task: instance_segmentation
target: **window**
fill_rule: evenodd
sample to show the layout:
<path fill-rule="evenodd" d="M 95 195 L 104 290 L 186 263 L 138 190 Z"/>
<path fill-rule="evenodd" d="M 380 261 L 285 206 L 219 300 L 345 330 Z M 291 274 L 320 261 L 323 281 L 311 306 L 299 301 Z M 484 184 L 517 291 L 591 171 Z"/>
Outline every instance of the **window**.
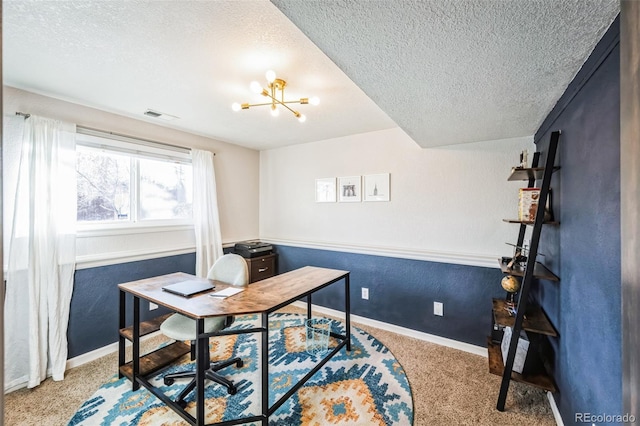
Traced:
<path fill-rule="evenodd" d="M 121 225 L 128 226 L 148 224 L 183 224 L 191 222 L 192 212 L 192 169 L 189 155 L 186 151 L 176 152 L 150 146 L 148 142 L 141 140 L 139 145 L 127 138 L 112 139 L 79 132 L 77 142 L 77 222 L 82 225 Z"/>

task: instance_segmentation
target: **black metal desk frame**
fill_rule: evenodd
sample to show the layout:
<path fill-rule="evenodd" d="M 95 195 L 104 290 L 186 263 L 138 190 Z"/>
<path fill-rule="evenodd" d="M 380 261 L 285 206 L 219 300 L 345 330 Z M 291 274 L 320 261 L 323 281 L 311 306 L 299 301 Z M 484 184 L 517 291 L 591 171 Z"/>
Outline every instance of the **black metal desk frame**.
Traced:
<path fill-rule="evenodd" d="M 196 350 L 196 414 L 195 418 L 175 402 L 148 381 L 146 377 L 140 375 L 140 297 L 132 294 L 133 300 L 133 375 L 132 388 L 135 392 L 141 385 L 172 409 L 191 425 L 204 426 L 217 425 L 222 426 L 243 424 L 249 422 L 259 421 L 264 426 L 268 426 L 268 419 L 279 407 L 299 389 L 337 353 L 345 346 L 347 351 L 351 351 L 350 314 L 350 295 L 349 272 L 313 289 L 286 300 L 274 307 L 261 313 L 261 326 L 256 328 L 239 330 L 224 330 L 212 333 L 204 333 L 204 318 L 195 318 L 197 331 Z M 344 335 L 331 332 L 330 336 L 338 340 L 338 345 L 330 351 L 296 384 L 271 406 L 269 406 L 269 362 L 268 358 L 269 344 L 269 334 L 268 315 L 302 298 L 306 298 L 307 304 L 307 318 L 311 319 L 312 294 L 340 280 L 344 280 L 345 302 L 345 327 L 346 333 Z M 252 416 L 205 425 L 205 400 L 204 396 L 205 372 L 209 367 L 209 337 L 248 333 L 261 333 L 261 415 Z M 119 314 L 119 323 L 120 329 L 126 327 L 126 297 L 127 291 L 120 289 Z M 125 346 L 122 338 L 120 338 L 119 351 L 119 364 L 123 365 L 125 361 Z M 157 370 L 149 375 L 154 376 L 158 374 Z"/>

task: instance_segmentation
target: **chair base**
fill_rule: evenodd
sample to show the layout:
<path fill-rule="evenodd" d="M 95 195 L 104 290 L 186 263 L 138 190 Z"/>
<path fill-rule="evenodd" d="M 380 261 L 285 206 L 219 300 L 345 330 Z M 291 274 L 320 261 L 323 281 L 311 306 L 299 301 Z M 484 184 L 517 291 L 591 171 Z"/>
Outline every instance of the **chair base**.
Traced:
<path fill-rule="evenodd" d="M 216 372 L 233 364 L 236 364 L 237 369 L 243 367 L 243 362 L 241 358 L 233 358 L 233 359 L 218 363 L 211 363 L 209 368 L 204 373 L 206 378 L 226 387 L 229 394 L 232 395 L 236 394 L 237 390 L 234 384 L 229 380 Z M 184 400 L 195 387 L 196 386 L 195 371 L 186 371 L 168 374 L 164 376 L 164 384 L 168 386 L 172 385 L 176 379 L 192 377 L 192 379 L 179 394 L 175 401 L 178 404 L 184 408 L 186 405 L 186 401 Z"/>

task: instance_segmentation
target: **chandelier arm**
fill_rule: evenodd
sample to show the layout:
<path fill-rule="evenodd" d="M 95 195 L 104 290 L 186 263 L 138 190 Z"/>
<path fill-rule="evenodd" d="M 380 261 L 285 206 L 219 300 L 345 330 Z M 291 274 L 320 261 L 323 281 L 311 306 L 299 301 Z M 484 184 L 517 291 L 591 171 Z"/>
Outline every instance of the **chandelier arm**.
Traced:
<path fill-rule="evenodd" d="M 280 104 L 291 112 L 297 117 L 301 114 L 300 113 L 294 110 L 287 105 L 286 104 L 286 103 L 278 101 L 279 105 Z"/>
<path fill-rule="evenodd" d="M 270 102 L 266 103 L 250 104 L 246 104 L 247 107 L 265 106 L 272 105 L 272 103 Z"/>
<path fill-rule="evenodd" d="M 262 106 L 272 105 L 273 102 L 265 102 L 267 103 L 248 104 L 245 104 L 249 107 Z M 287 106 L 284 104 L 298 103 L 298 104 L 302 103 L 298 100 L 294 101 L 286 101 L 282 102 L 276 99 L 276 103 L 281 104 Z"/>
<path fill-rule="evenodd" d="M 300 103 L 300 101 L 299 100 L 293 101 L 281 101 L 267 93 L 264 96 L 271 98 L 272 101 L 268 103 L 249 105 L 250 107 L 253 106 L 261 106 L 272 105 L 275 103 L 280 104 L 291 112 L 297 117 L 300 113 L 294 110 L 287 105 L 287 103 Z"/>

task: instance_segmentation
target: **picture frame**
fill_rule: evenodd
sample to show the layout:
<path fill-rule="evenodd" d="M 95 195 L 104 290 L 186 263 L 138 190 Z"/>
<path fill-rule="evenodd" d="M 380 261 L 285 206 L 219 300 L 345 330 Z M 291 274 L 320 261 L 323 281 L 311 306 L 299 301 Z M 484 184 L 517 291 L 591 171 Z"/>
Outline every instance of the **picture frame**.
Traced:
<path fill-rule="evenodd" d="M 315 201 L 318 203 L 336 202 L 336 178 L 320 178 L 315 180 Z"/>
<path fill-rule="evenodd" d="M 364 201 L 367 202 L 390 201 L 390 173 L 384 173 L 380 174 L 364 175 Z"/>
<path fill-rule="evenodd" d="M 361 191 L 361 176 L 349 176 L 345 177 L 338 177 L 338 194 L 339 202 L 360 202 L 362 198 Z"/>

